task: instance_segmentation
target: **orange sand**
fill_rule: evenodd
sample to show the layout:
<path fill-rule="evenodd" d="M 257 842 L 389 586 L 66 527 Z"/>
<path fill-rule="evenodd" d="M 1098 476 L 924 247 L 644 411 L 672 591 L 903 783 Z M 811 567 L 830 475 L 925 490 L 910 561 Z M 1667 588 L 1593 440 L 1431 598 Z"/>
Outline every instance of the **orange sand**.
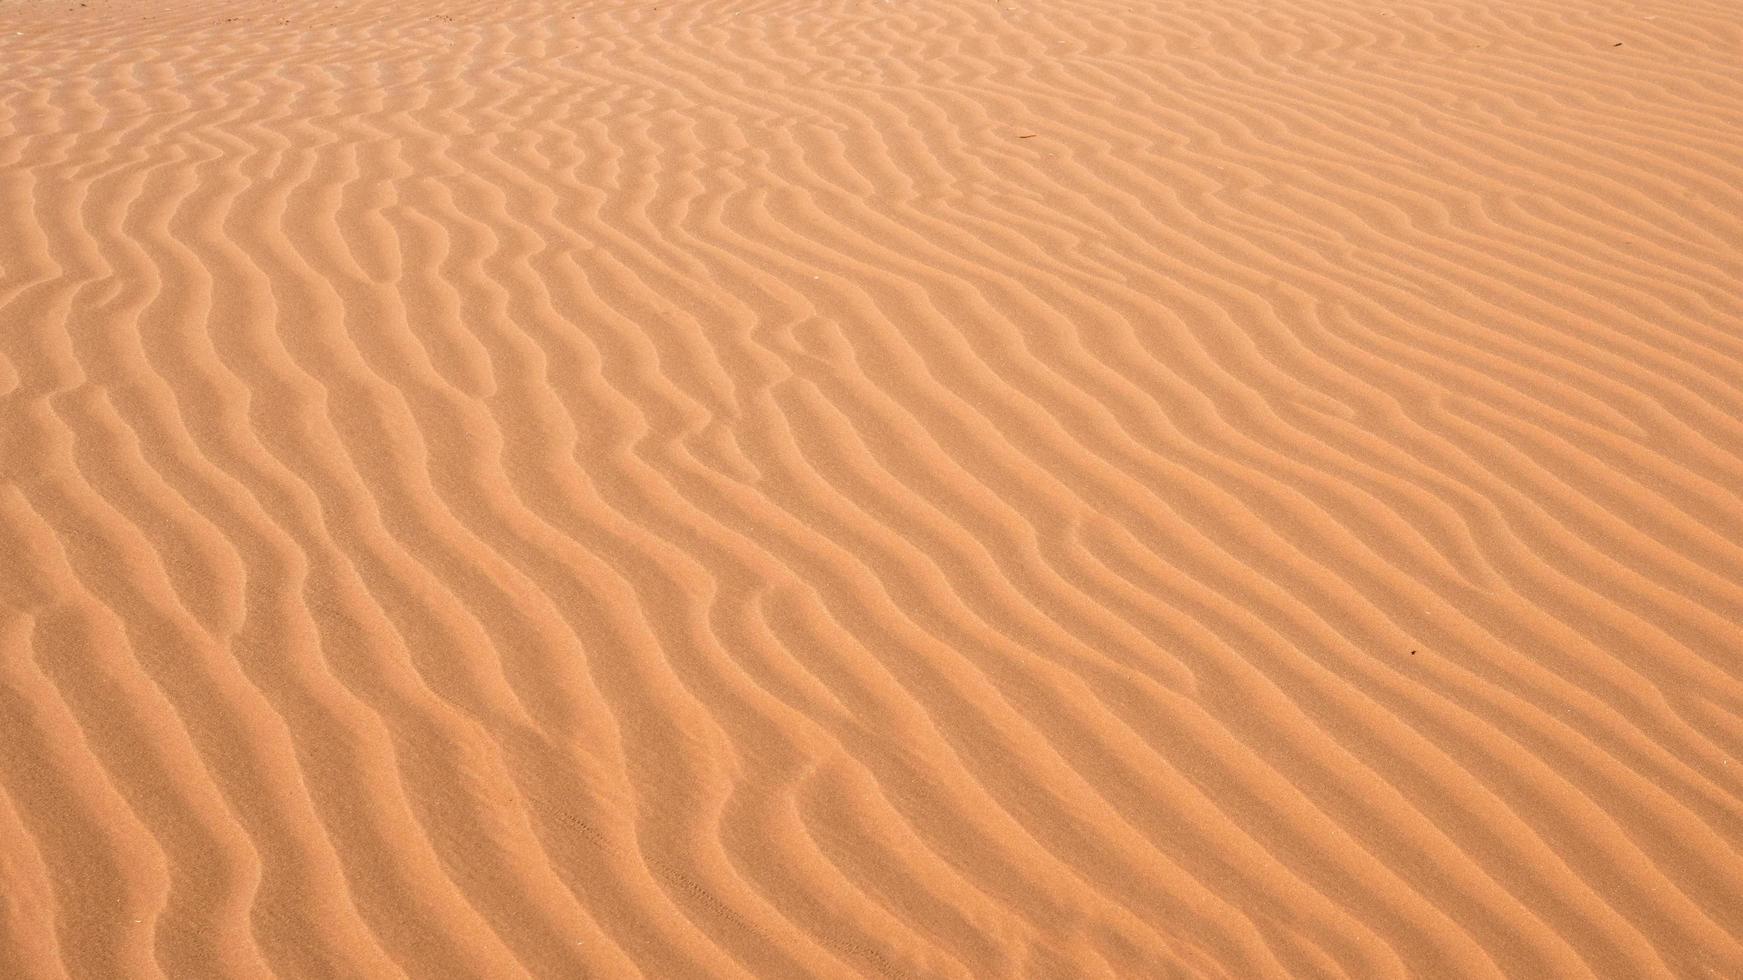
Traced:
<path fill-rule="evenodd" d="M 0 0 L 0 978 L 962 977 L 1743 977 L 1743 8 L 1731 0 L 288 0 Z"/>

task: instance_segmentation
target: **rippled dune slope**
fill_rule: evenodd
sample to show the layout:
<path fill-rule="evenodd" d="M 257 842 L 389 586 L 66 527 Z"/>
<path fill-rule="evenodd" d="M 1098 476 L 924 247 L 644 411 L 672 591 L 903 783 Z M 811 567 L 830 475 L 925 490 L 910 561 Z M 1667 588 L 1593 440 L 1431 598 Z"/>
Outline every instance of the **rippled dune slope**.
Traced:
<path fill-rule="evenodd" d="M 1743 977 L 1743 7 L 1716 0 L 505 0 L 0 0 L 0 975 L 8 978 L 1575 977 Z"/>

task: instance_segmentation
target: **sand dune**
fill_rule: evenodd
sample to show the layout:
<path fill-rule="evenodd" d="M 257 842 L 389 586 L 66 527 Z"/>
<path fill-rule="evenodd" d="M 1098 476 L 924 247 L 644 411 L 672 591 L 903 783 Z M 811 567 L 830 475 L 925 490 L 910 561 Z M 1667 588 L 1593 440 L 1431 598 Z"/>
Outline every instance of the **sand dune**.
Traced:
<path fill-rule="evenodd" d="M 0 0 L 0 977 L 1743 977 L 1743 10 L 1716 0 L 1153 0 L 223 1 Z"/>

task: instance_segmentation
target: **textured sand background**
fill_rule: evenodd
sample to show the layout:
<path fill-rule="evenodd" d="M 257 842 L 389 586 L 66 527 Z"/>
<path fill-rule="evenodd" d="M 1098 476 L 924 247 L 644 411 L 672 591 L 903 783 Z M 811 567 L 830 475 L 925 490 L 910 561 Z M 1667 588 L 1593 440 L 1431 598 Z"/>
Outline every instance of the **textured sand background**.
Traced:
<path fill-rule="evenodd" d="M 1730 0 L 368 0 L 0 0 L 0 977 L 395 977 L 1742 977 L 1743 972 L 1743 9 Z"/>

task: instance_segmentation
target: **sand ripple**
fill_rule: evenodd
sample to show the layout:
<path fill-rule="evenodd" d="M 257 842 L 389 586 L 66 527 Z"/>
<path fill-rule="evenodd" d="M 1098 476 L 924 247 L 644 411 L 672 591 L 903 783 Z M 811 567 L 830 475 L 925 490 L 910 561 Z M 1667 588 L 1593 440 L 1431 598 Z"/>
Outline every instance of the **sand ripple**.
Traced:
<path fill-rule="evenodd" d="M 1743 17 L 1734 3 L 1570 0 L 744 0 L 0 1 L 0 977 L 1576 977 L 1743 976 Z"/>

